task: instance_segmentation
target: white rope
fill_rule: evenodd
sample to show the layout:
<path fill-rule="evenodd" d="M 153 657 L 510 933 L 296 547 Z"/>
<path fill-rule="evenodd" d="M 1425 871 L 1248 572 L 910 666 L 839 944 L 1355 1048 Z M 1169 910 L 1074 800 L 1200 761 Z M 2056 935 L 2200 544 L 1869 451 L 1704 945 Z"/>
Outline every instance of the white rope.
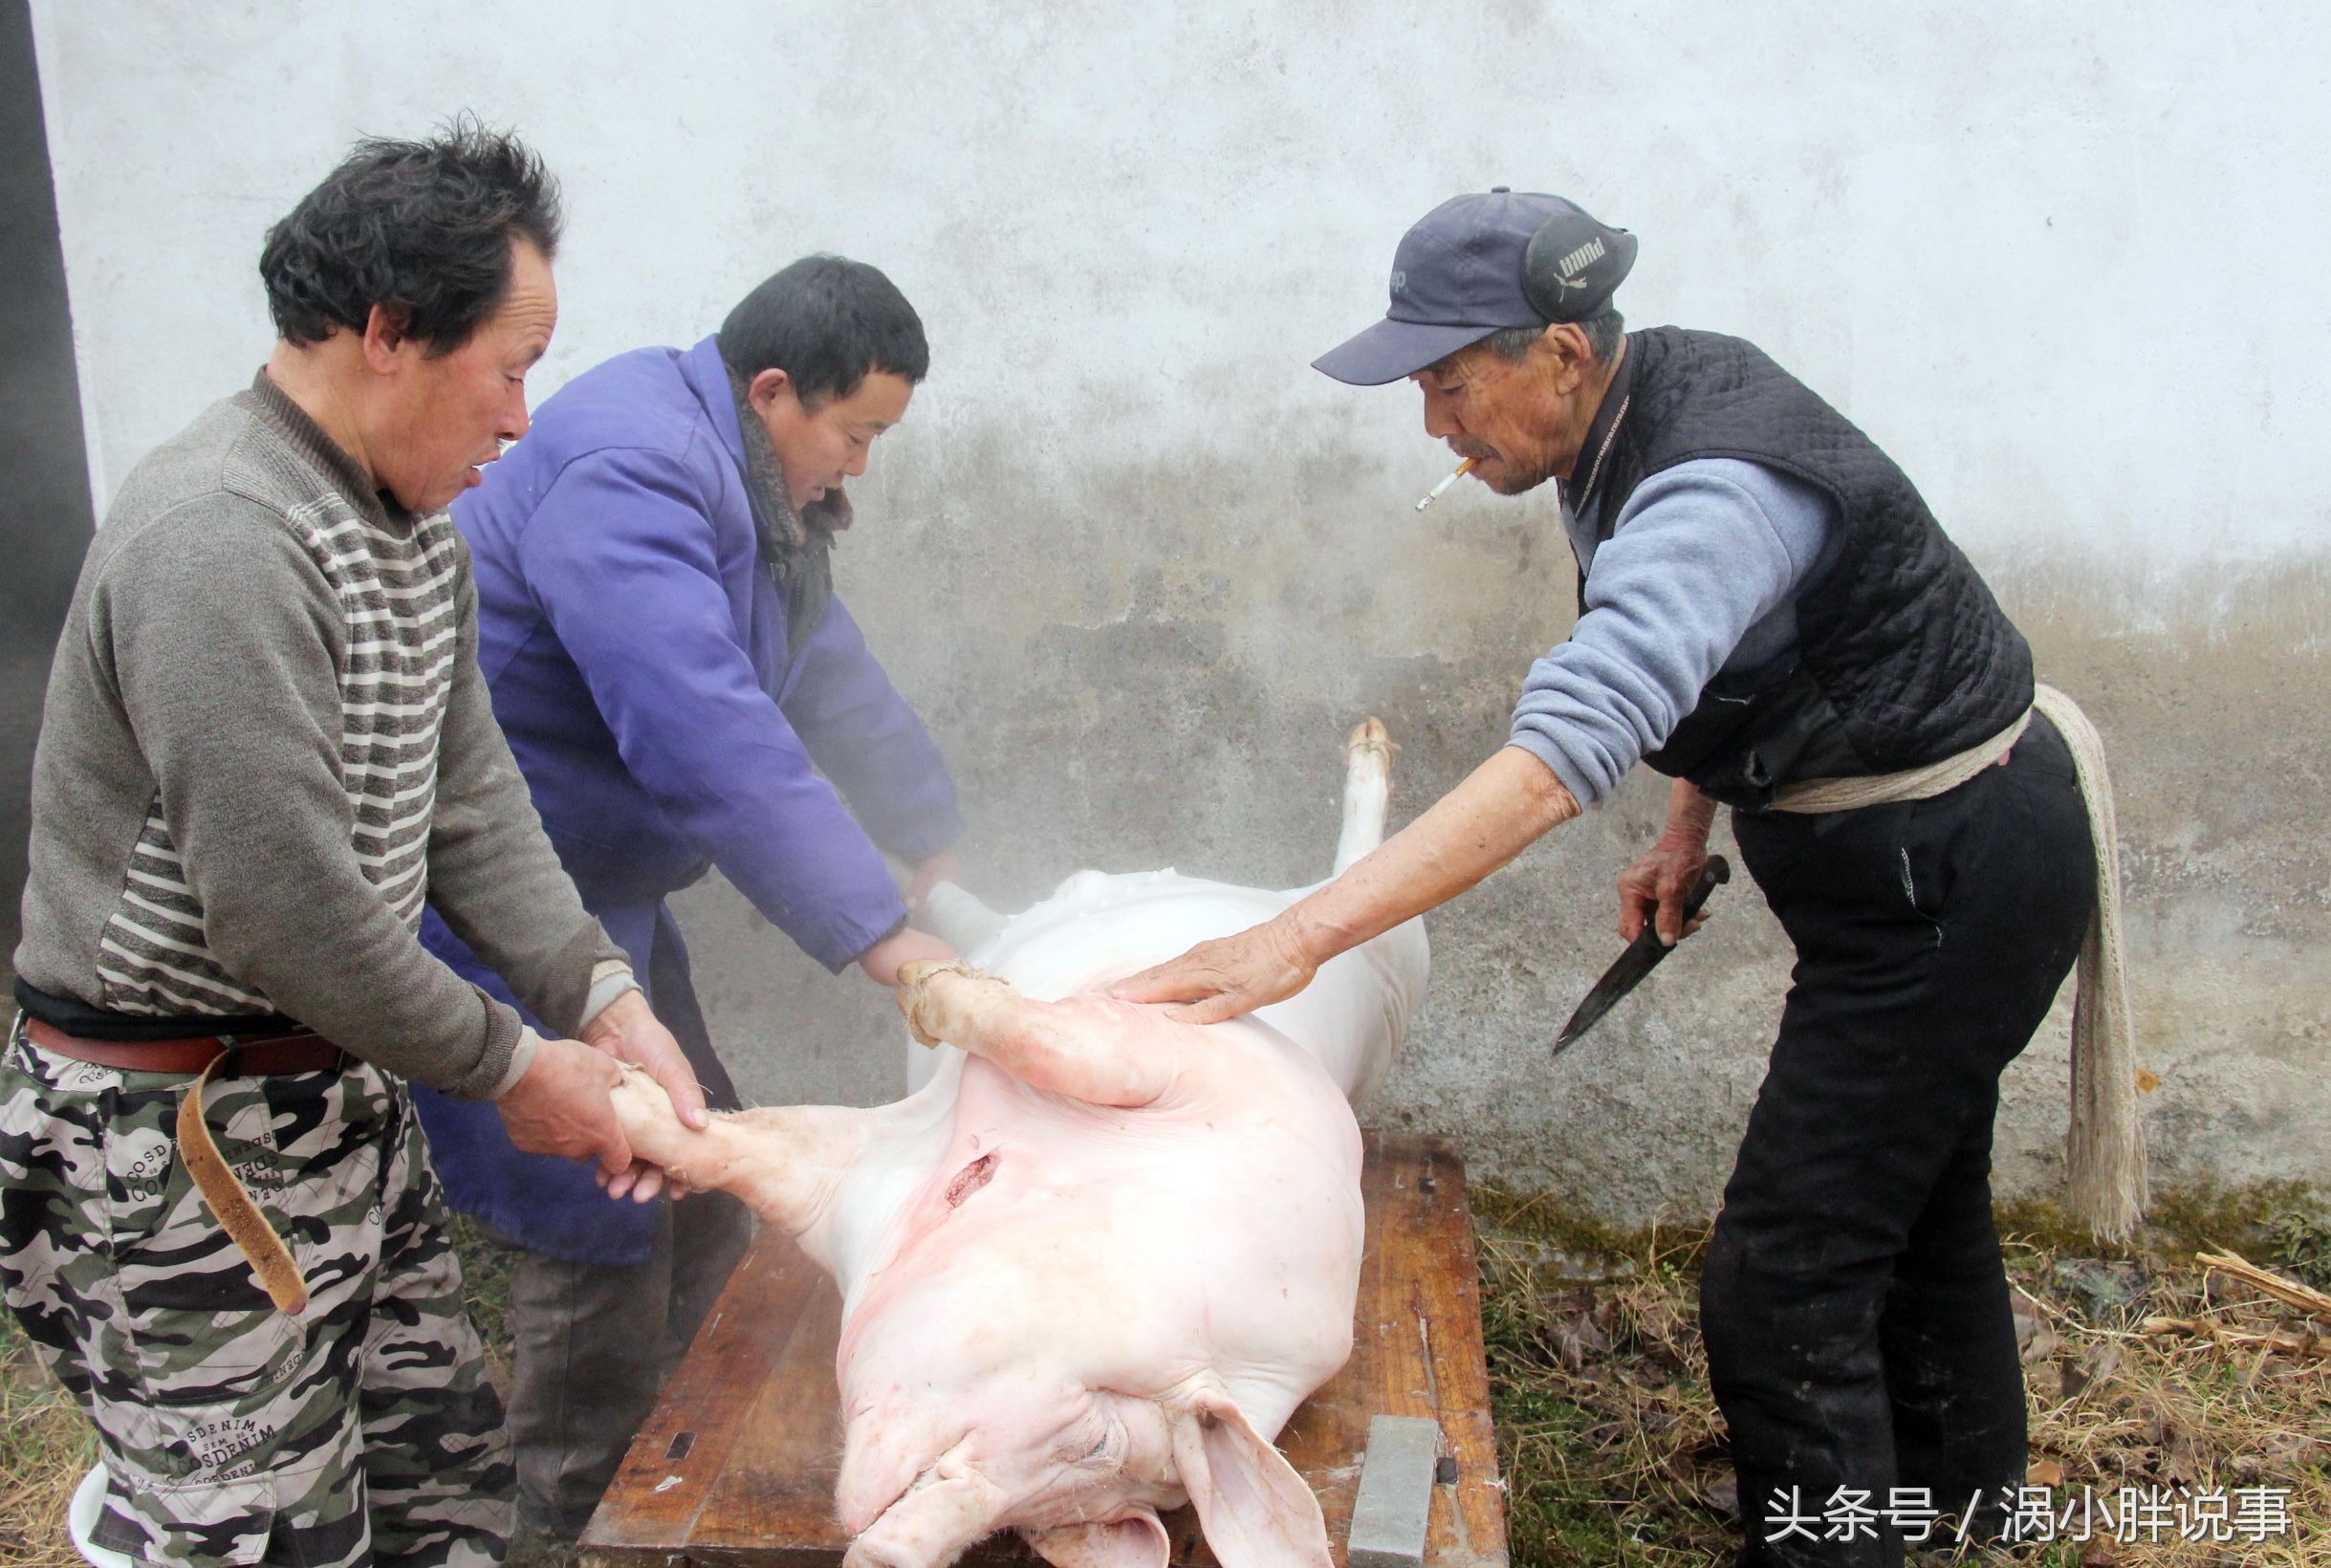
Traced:
<path fill-rule="evenodd" d="M 1929 798 L 1965 783 L 2006 755 L 2028 726 L 2032 710 L 2027 708 L 2013 724 L 1995 735 L 1967 751 L 1927 766 L 1885 774 L 1805 779 L 1782 787 L 1776 793 L 1770 810 L 1800 814 L 1825 814 L 1899 801 Z"/>
<path fill-rule="evenodd" d="M 2071 1057 L 2071 1101 L 2067 1151 L 2070 1208 L 2100 1238 L 2120 1243 L 2130 1236 L 2149 1199 L 2145 1144 L 2137 1111 L 2137 1075 L 2124 969 L 2115 809 L 2102 738 L 2076 702 L 2052 686 L 2037 686 L 2033 707 L 2001 732 L 1968 751 L 1926 767 L 1878 776 L 1807 779 L 1779 790 L 1771 809 L 1802 814 L 1838 812 L 1895 801 L 1928 798 L 1968 781 L 2008 754 L 2037 711 L 2056 726 L 2072 755 L 2096 857 L 2096 906 L 2078 957 Z"/>
<path fill-rule="evenodd" d="M 2060 732 L 2075 762 L 2096 856 L 2098 882 L 2097 904 L 2080 952 L 2073 1025 L 2071 1107 L 2068 1157 L 2071 1208 L 2100 1238 L 2117 1242 L 2127 1241 L 2150 1198 L 2146 1150 L 2137 1110 L 2137 1071 L 2124 969 L 2115 809 L 2102 738 L 2072 698 L 2045 685 L 2037 686 L 2034 705 Z"/>

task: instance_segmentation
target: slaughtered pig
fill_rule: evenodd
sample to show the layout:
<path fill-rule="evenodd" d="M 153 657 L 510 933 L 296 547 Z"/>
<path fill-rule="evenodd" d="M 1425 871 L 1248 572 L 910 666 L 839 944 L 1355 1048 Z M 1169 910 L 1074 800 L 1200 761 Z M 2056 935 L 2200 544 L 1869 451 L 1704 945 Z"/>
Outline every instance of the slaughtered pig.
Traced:
<path fill-rule="evenodd" d="M 1002 921 L 952 887 L 934 898 L 967 961 L 921 969 L 900 995 L 915 1035 L 941 1046 L 926 1082 L 902 1101 L 877 1108 L 770 1107 L 719 1118 L 703 1133 L 685 1129 L 656 1083 L 634 1071 L 617 1096 L 633 1149 L 690 1188 L 730 1191 L 835 1275 L 844 1298 L 837 1365 L 845 1440 L 837 1501 L 853 1568 L 941 1568 L 984 1535 L 1011 1527 L 1058 1568 L 1165 1568 L 1168 1542 L 1158 1514 L 1189 1501 L 1224 1568 L 1328 1568 L 1330 1552 L 1318 1501 L 1270 1440 L 1349 1356 L 1362 1245 L 1362 1143 L 1352 1105 L 1381 1080 L 1422 996 L 1429 957 L 1415 921 L 1329 962 L 1302 993 L 1239 1020 L 1201 1028 L 1095 992 L 1115 979 L 1275 915 L 1307 891 L 1264 891 L 1158 872 L 1118 876 L 1086 871 L 1023 914 Z M 1339 871 L 1382 839 L 1391 746 L 1373 719 L 1350 737 Z"/>

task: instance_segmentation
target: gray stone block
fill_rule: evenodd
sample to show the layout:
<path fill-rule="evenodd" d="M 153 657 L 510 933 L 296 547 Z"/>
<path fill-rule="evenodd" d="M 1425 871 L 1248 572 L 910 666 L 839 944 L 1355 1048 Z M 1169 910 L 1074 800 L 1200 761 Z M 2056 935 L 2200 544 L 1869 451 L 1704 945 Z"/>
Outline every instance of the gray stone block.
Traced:
<path fill-rule="evenodd" d="M 1347 1568 L 1422 1568 L 1439 1446 L 1438 1423 L 1428 1419 L 1379 1415 L 1372 1418 L 1348 1539 Z"/>

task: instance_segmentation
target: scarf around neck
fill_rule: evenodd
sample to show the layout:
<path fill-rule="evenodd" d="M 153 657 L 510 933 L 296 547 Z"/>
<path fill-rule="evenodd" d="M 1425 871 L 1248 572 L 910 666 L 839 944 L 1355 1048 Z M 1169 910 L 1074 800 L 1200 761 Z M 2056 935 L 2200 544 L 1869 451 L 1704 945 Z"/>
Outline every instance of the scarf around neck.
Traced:
<path fill-rule="evenodd" d="M 762 562 L 786 605 L 788 659 L 795 658 L 824 616 L 833 597 L 831 556 L 835 534 L 850 527 L 853 513 L 850 500 L 839 488 L 829 489 L 820 500 L 796 508 L 766 429 L 751 403 L 748 380 L 724 361 L 736 407 L 745 458 L 746 488 L 752 506 Z"/>

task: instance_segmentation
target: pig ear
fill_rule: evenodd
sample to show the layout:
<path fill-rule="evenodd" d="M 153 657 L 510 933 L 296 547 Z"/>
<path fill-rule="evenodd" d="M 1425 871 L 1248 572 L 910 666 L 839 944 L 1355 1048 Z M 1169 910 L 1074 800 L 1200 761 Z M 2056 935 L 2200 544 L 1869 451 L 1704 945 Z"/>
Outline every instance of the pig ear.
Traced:
<path fill-rule="evenodd" d="M 1323 1518 L 1315 1495 L 1276 1448 L 1256 1432 L 1232 1402 L 1220 1394 L 1204 1394 L 1194 1401 L 1175 1432 L 1174 1450 L 1180 1477 L 1199 1515 L 1208 1543 L 1223 1568 L 1285 1568 L 1293 1563 L 1312 1568 L 1331 1568 L 1332 1559 Z"/>
<path fill-rule="evenodd" d="M 1091 1523 L 1025 1535 L 1031 1547 L 1056 1568 L 1167 1568 L 1170 1542 L 1154 1510 L 1139 1509 L 1122 1518 L 1103 1523 Z"/>

